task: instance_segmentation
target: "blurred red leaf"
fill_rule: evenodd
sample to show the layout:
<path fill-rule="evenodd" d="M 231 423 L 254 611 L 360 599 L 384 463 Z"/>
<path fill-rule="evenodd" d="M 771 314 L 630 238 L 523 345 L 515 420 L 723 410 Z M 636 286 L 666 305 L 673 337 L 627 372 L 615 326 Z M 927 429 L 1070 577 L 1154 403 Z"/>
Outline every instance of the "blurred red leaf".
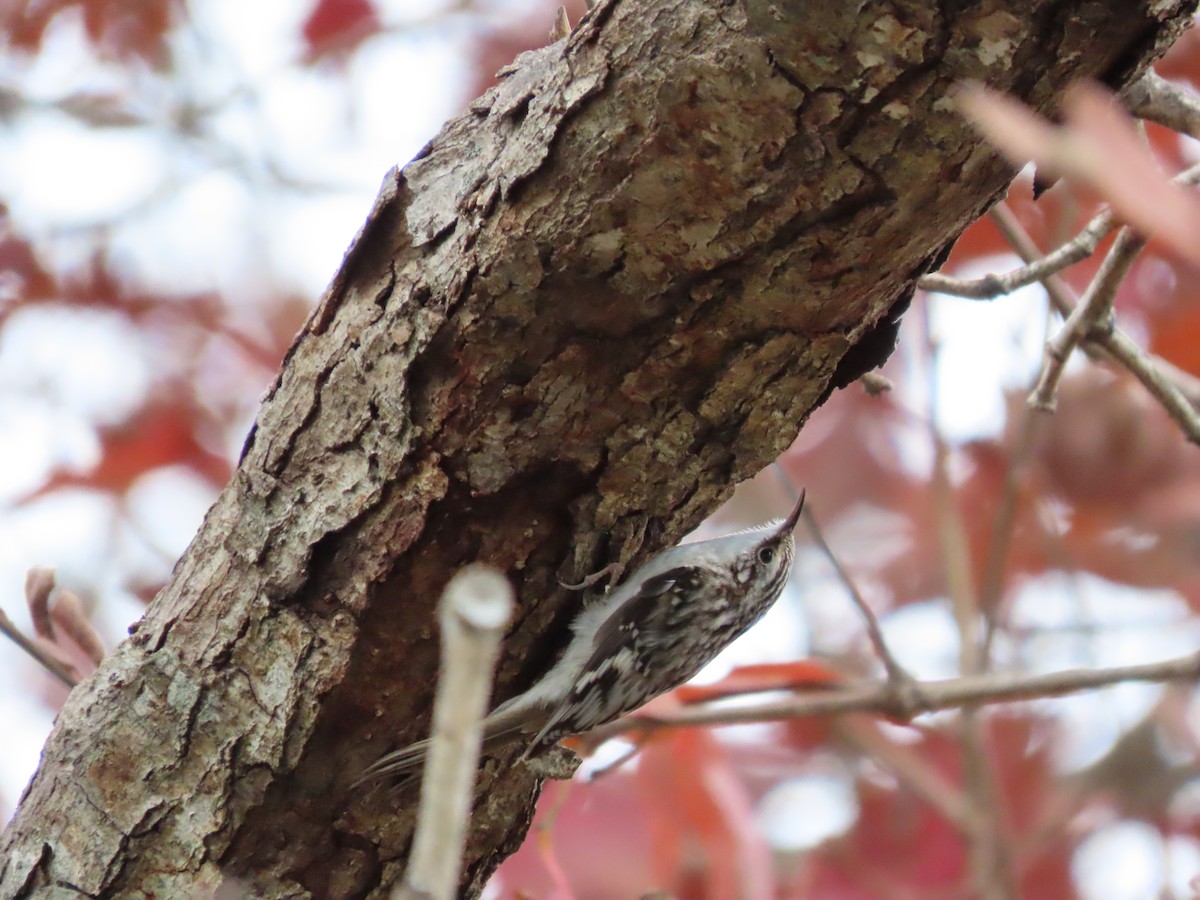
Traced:
<path fill-rule="evenodd" d="M 1150 332 L 1148 349 L 1185 371 L 1194 374 L 1200 374 L 1200 287 L 1191 278 L 1180 280 L 1173 297 L 1165 303 L 1164 292 L 1159 292 L 1155 298 L 1158 308 L 1150 310 L 1151 314 L 1143 317 Z"/>
<path fill-rule="evenodd" d="M 730 765 L 728 751 L 713 734 L 701 729 L 678 729 L 663 733 L 643 750 L 635 776 L 645 807 L 653 848 L 653 863 L 662 882 L 681 900 L 765 900 L 774 896 L 774 877 L 770 852 L 754 820 L 750 797 Z"/>
<path fill-rule="evenodd" d="M 196 419 L 181 406 L 160 405 L 144 408 L 133 420 L 100 430 L 101 457 L 95 466 L 83 473 L 60 471 L 55 473 L 34 493 L 26 497 L 26 501 L 65 487 L 83 487 L 123 495 L 137 479 L 155 468 L 173 465 L 187 466 L 215 486 L 224 486 L 232 470 L 229 461 L 203 447 L 195 437 Z"/>
<path fill-rule="evenodd" d="M 999 790 L 1004 799 L 1005 817 L 1014 834 L 1029 834 L 1043 818 L 1043 814 L 1057 790 L 1058 779 L 1050 755 L 1053 733 L 1049 723 L 1039 717 L 1003 709 L 987 716 L 985 733 L 991 763 L 997 776 Z"/>
<path fill-rule="evenodd" d="M 158 65 L 164 64 L 168 56 L 166 45 L 167 34 L 182 11 L 181 4 L 167 0 L 158 0 L 148 3 L 143 0 L 83 0 L 82 6 L 86 32 L 98 49 L 120 59 L 140 58 Z"/>
<path fill-rule="evenodd" d="M 1091 367 L 1065 377 L 1060 387 L 1057 414 L 1034 420 L 1038 428 L 1030 459 L 1017 471 L 1015 513 L 1007 551 L 1004 582 L 1008 584 L 1066 565 L 1126 584 L 1174 588 L 1200 601 L 1200 572 L 1194 552 L 1196 522 L 1200 521 L 1200 458 L 1165 413 L 1129 374 Z M 936 535 L 942 512 L 933 492 L 918 484 L 907 497 L 890 498 L 880 490 L 879 514 L 890 529 L 911 535 L 911 548 L 905 553 L 879 553 L 858 562 L 853 575 L 863 583 L 882 585 L 896 605 L 945 595 L 945 559 Z M 1001 440 L 978 440 L 952 450 L 953 502 L 966 539 L 973 585 L 981 585 L 994 538 L 992 529 L 1012 458 L 1029 415 L 1023 390 L 1010 395 L 1006 431 Z"/>
<path fill-rule="evenodd" d="M 965 861 L 962 838 L 953 825 L 922 800 L 907 791 L 870 782 L 861 782 L 859 786 L 859 815 L 855 828 L 847 835 L 828 843 L 819 855 L 810 891 L 812 897 L 845 896 L 878 897 L 894 895 L 896 886 L 903 885 L 903 896 L 931 898 L 958 898 L 964 896 Z"/>
<path fill-rule="evenodd" d="M 718 682 L 705 685 L 683 685 L 673 693 L 681 703 L 693 703 L 735 695 L 776 690 L 798 690 L 826 687 L 840 683 L 845 680 L 840 673 L 815 660 L 801 660 L 793 662 L 747 665 L 737 667 Z"/>
<path fill-rule="evenodd" d="M 1174 588 L 1190 598 L 1200 589 L 1200 573 L 1194 555 L 1196 524 L 1200 519 L 1200 458 L 1165 413 L 1129 374 L 1090 368 L 1065 378 L 1060 386 L 1057 414 L 1042 420 L 1028 471 L 1032 490 L 1061 502 L 1060 530 L 1046 546 L 1046 564 L 1060 567 L 1064 563 L 1125 584 Z M 1012 407 L 1024 406 L 1023 396 L 1013 396 Z M 1031 524 L 1030 535 L 1036 538 L 1038 528 Z"/>
<path fill-rule="evenodd" d="M 1026 900 L 1066 900 L 1078 896 L 1072 874 L 1072 857 L 1074 850 L 1074 842 L 1063 838 L 1053 843 L 1043 843 L 1036 848 L 1033 858 L 1022 863 L 1019 873 L 1019 896 Z"/>
<path fill-rule="evenodd" d="M 0 215 L 0 273 L 4 273 L 0 285 L 0 315 L 16 305 L 9 302 L 10 298 L 45 295 L 51 292 L 55 283 L 54 277 L 42 265 L 33 247 L 27 240 L 13 232 L 5 215 Z"/>
<path fill-rule="evenodd" d="M 1052 758 L 1054 731 L 1051 723 L 1039 717 L 1009 710 L 987 716 L 985 733 L 990 761 L 996 776 L 998 794 L 1003 800 L 1005 835 L 1012 849 L 1012 862 L 1020 880 L 1020 896 L 1032 900 L 1056 900 L 1074 895 L 1071 866 L 1075 837 L 1064 828 L 1069 823 L 1060 822 L 1048 832 L 1042 828 L 1059 807 L 1063 782 L 1056 770 Z"/>
<path fill-rule="evenodd" d="M 1200 475 L 1200 462 L 1172 422 L 1140 384 L 1127 373 L 1091 368 L 1064 380 L 1059 392 L 1057 414 L 1044 420 L 1037 444 L 1037 458 L 1045 486 L 1083 509 L 1090 505 L 1118 506 L 1125 510 L 1149 489 Z M 1023 396 L 1014 396 L 1012 403 L 1023 403 Z"/>
<path fill-rule="evenodd" d="M 73 0 L 48 0 L 44 3 L 31 3 L 13 2 L 9 1 L 0 8 L 0 27 L 5 37 L 5 42 L 9 47 L 33 53 L 39 49 L 46 28 L 51 20 L 66 8 L 75 4 Z"/>
<path fill-rule="evenodd" d="M 803 880 L 805 896 L 847 898 L 894 896 L 954 899 L 968 894 L 967 838 L 929 802 L 903 786 L 860 777 L 858 788 L 860 813 L 852 831 L 817 850 L 798 878 Z M 986 752 L 999 784 L 1000 810 L 993 810 L 1010 845 L 1013 868 L 1021 884 L 1020 896 L 1043 899 L 1071 897 L 1070 859 L 1074 841 L 1059 830 L 1043 834 L 1036 831 L 1047 808 L 1057 797 L 1057 777 L 1050 762 L 1051 732 L 1044 721 L 1017 713 L 987 716 L 984 731 Z M 963 753 L 955 729 L 921 731 L 918 744 L 904 744 L 903 754 L 916 757 L 939 772 L 948 783 L 963 788 Z M 878 760 L 885 772 L 889 768 L 885 757 Z M 1040 841 L 1025 840 L 1039 834 Z"/>
<path fill-rule="evenodd" d="M 1200 32 L 1195 28 L 1191 28 L 1182 35 L 1171 47 L 1166 54 L 1155 66 L 1156 71 L 1165 78 L 1188 80 L 1193 84 L 1200 84 Z"/>
<path fill-rule="evenodd" d="M 166 35 L 181 17 L 183 6 L 176 0 L 159 0 L 152 2 L 137 0 L 48 0 L 40 3 L 7 3 L 0 7 L 0 25 L 8 46 L 28 52 L 38 52 L 46 29 L 51 21 L 66 10 L 74 8 L 81 12 L 87 37 L 102 56 L 125 62 L 139 59 L 160 66 L 165 64 L 169 56 L 166 46 Z"/>
<path fill-rule="evenodd" d="M 819 496 L 815 495 L 809 500 L 824 525 L 833 521 L 844 511 L 868 498 L 876 505 L 904 507 L 914 492 L 925 491 L 925 482 L 908 474 L 900 449 L 899 435 L 914 423 L 912 415 L 892 392 L 874 398 L 856 385 L 837 392 L 812 415 L 797 439 L 779 461 L 793 482 L 820 486 Z M 897 354 L 883 372 L 894 381 L 903 379 L 904 368 Z"/>
<path fill-rule="evenodd" d="M 376 9 L 370 0 L 317 0 L 302 26 L 301 32 L 307 47 L 306 58 L 311 61 L 335 55 L 343 55 L 353 50 L 366 39 L 379 31 L 380 23 Z"/>
<path fill-rule="evenodd" d="M 559 783 L 549 785 L 540 798 L 529 838 L 499 868 L 494 879 L 505 899 L 525 896 L 555 900 L 563 899 L 563 878 L 567 883 L 567 890 L 586 900 L 605 900 L 640 896 L 656 887 L 649 857 L 649 839 L 643 805 L 632 776 L 620 771 L 586 785 Z"/>

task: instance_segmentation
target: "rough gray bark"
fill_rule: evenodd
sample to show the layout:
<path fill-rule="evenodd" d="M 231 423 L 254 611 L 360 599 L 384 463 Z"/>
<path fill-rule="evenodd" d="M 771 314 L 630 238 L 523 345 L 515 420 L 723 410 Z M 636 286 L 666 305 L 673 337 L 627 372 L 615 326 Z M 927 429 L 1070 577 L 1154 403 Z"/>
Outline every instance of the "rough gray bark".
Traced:
<path fill-rule="evenodd" d="M 501 699 L 526 684 L 552 658 L 579 597 L 557 588 L 617 558 L 639 558 L 677 537 L 783 449 L 832 384 L 891 350 L 871 329 L 902 310 L 915 280 L 1001 192 L 1012 173 L 978 142 L 947 99 L 956 80 L 975 77 L 1048 110 L 1059 87 L 1082 74 L 1124 85 L 1187 24 L 1195 0 L 1098 0 L 846 3 L 841 0 L 606 0 L 564 41 L 522 58 L 501 83 L 446 127 L 412 164 L 388 175 L 373 211 L 278 377 L 236 473 L 144 621 L 65 705 L 38 772 L 3 840 L 0 896 L 195 896 L 232 875 L 259 897 L 375 897 L 398 873 L 410 839 L 412 793 L 379 787 L 351 795 L 345 787 L 376 756 L 425 732 L 436 667 L 435 604 L 446 579 L 465 562 L 490 561 L 514 578 L 521 603 L 498 676 Z M 466 892 L 476 888 L 522 837 L 538 787 L 523 769 L 486 771 L 467 853 Z"/>

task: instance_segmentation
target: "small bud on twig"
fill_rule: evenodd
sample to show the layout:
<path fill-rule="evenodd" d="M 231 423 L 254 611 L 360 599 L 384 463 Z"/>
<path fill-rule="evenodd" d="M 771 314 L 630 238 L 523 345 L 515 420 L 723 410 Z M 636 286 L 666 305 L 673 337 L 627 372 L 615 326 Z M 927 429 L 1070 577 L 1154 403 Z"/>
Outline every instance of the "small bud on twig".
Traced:
<path fill-rule="evenodd" d="M 79 598 L 74 592 L 60 587 L 55 597 L 49 613 L 54 624 L 98 667 L 106 655 L 103 642 L 98 632 L 90 622 Z"/>
<path fill-rule="evenodd" d="M 79 674 L 73 666 L 56 658 L 48 648 L 24 636 L 4 612 L 0 609 L 0 633 L 7 637 L 70 688 L 79 682 Z M 27 602 L 36 626 L 44 628 L 53 641 L 53 630 L 48 611 L 48 599 L 54 587 L 54 574 L 52 569 L 35 567 L 27 574 L 25 586 Z M 39 616 L 44 617 L 39 626 Z"/>
<path fill-rule="evenodd" d="M 25 595 L 35 634 L 51 642 L 55 640 L 53 624 L 49 610 L 49 599 L 56 583 L 55 570 L 48 567 L 36 566 L 29 569 L 25 583 Z"/>

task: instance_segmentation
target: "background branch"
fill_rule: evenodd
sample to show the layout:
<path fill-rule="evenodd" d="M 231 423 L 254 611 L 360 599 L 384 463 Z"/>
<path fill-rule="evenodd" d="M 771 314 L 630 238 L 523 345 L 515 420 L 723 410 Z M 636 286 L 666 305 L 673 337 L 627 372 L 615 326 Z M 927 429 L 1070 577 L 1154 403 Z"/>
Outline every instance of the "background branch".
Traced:
<path fill-rule="evenodd" d="M 1046 345 L 1045 362 L 1037 384 L 1028 402 L 1037 409 L 1050 411 L 1054 409 L 1056 390 L 1067 361 L 1074 350 L 1084 339 L 1099 339 L 1098 336 L 1112 329 L 1112 304 L 1119 286 L 1131 269 L 1134 260 L 1145 244 L 1145 239 L 1127 227 L 1121 230 L 1084 296 L 1059 331 Z"/>

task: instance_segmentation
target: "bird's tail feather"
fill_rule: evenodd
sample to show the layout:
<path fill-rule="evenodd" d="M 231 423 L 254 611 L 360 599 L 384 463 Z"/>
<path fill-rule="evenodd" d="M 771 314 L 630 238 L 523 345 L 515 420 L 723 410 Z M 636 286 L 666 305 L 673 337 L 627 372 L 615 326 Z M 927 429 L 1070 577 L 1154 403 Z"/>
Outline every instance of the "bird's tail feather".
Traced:
<path fill-rule="evenodd" d="M 383 756 L 367 768 L 357 780 L 351 785 L 351 789 L 384 777 L 414 775 L 422 768 L 431 744 L 431 739 L 426 738 Z M 512 707 L 507 709 L 502 706 L 484 719 L 481 752 L 486 753 L 492 752 L 524 731 L 536 720 L 537 711 L 529 708 Z"/>

